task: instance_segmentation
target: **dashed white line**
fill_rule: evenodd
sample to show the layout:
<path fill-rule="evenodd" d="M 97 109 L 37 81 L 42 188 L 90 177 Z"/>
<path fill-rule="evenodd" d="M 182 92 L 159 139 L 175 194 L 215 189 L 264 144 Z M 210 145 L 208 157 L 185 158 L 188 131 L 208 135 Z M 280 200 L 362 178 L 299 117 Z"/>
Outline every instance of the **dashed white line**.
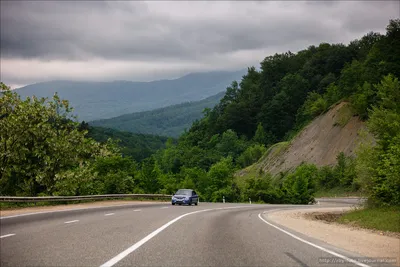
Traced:
<path fill-rule="evenodd" d="M 161 207 L 161 209 L 167 209 L 169 207 Z"/>
<path fill-rule="evenodd" d="M 80 220 L 73 220 L 71 221 L 63 222 L 66 224 L 77 222 Z"/>
<path fill-rule="evenodd" d="M 281 228 L 267 221 L 263 218 L 262 219 L 261 212 L 258 216 L 262 221 L 271 226 L 288 235 L 304 243 L 314 247 L 318 249 L 328 253 L 332 255 L 340 258 L 347 261 L 359 266 L 364 267 L 371 267 L 368 265 L 364 264 L 340 254 L 320 246 L 313 243 L 305 240 Z"/>
<path fill-rule="evenodd" d="M 140 209 L 137 209 L 135 210 L 132 211 L 138 212 L 142 210 Z"/>
<path fill-rule="evenodd" d="M 0 235 L 0 239 L 12 236 L 16 235 L 14 234 L 9 234 L 1 236 Z"/>
<path fill-rule="evenodd" d="M 110 216 L 115 214 L 113 213 L 109 213 L 107 214 L 103 215 L 105 216 Z"/>

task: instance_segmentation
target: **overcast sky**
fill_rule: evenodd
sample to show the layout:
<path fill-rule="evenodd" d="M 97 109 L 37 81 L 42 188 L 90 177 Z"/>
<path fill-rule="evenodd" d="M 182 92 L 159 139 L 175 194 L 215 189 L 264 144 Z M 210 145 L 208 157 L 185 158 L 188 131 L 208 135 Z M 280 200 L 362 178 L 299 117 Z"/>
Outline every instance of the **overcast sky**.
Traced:
<path fill-rule="evenodd" d="M 294 2 L 284 1 L 277 2 L 267 1 L 258 2 L 238 1 L 194 1 L 190 2 L 176 1 L 144 2 L 136 1 L 112 2 L 90 1 L 1 1 L 1 81 L 14 87 L 42 81 L 61 79 L 102 81 L 121 80 L 145 81 L 159 79 L 172 78 L 196 71 L 243 69 L 249 66 L 258 66 L 264 57 L 279 52 L 291 51 L 295 52 L 313 44 L 317 45 L 322 42 L 337 43 L 347 43 L 371 31 L 384 33 L 389 20 L 400 17 L 400 5 L 398 1 L 344 1 Z"/>

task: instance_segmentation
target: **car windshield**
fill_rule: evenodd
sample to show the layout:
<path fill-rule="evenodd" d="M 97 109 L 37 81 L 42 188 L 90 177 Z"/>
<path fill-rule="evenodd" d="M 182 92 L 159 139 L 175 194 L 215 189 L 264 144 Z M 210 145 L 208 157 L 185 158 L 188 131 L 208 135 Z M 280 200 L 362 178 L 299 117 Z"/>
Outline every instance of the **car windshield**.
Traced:
<path fill-rule="evenodd" d="M 191 190 L 183 190 L 182 189 L 178 190 L 175 194 L 176 195 L 191 195 Z"/>

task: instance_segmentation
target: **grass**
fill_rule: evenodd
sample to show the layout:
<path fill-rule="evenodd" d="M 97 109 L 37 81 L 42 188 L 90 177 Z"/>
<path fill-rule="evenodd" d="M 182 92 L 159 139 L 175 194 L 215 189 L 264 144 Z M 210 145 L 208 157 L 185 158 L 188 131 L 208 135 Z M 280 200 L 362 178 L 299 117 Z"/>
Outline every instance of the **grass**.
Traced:
<path fill-rule="evenodd" d="M 316 192 L 315 197 L 319 198 L 322 197 L 349 197 L 353 196 L 357 197 L 361 197 L 363 196 L 361 192 L 355 192 L 348 188 L 336 187 L 335 188 L 329 189 L 322 189 Z"/>
<path fill-rule="evenodd" d="M 350 106 L 348 105 L 343 105 L 338 111 L 336 120 L 334 124 L 334 126 L 338 126 L 337 125 L 342 127 L 346 126 L 350 119 L 352 118 L 353 114 L 353 113 Z"/>
<path fill-rule="evenodd" d="M 394 206 L 396 207 L 374 208 L 369 208 L 361 209 L 353 211 L 346 213 L 338 219 L 339 223 L 355 225 L 364 228 L 373 229 L 383 231 L 397 232 L 398 234 L 400 231 L 400 206 Z"/>

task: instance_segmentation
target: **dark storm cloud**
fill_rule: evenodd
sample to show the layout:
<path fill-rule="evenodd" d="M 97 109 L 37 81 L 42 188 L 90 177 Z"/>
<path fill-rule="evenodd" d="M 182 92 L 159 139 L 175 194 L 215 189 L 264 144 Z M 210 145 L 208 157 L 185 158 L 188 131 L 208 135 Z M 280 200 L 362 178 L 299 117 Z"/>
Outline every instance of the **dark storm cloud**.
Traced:
<path fill-rule="evenodd" d="M 269 54 L 289 50 L 294 51 L 305 48 L 312 44 L 317 45 L 322 42 L 346 43 L 371 31 L 383 32 L 390 19 L 399 17 L 399 1 L 353 1 L 314 1 L 310 2 L 268 1 L 249 2 L 245 1 L 207 1 L 203 2 L 193 1 L 188 2 L 178 1 L 143 2 L 137 1 L 110 2 L 98 1 L 1 1 L 1 58 L 8 64 L 2 63 L 8 78 L 12 76 L 15 81 L 29 80 L 34 76 L 42 77 L 39 70 L 50 72 L 55 68 L 47 66 L 57 60 L 59 70 L 65 70 L 65 77 L 76 77 L 75 71 L 63 67 L 62 62 L 85 62 L 65 65 L 79 67 L 93 80 L 102 75 L 90 69 L 97 59 L 114 66 L 109 71 L 107 78 L 117 78 L 130 77 L 139 70 L 160 75 L 163 71 L 167 75 L 181 71 L 214 68 L 242 68 L 249 64 L 255 64 Z M 11 74 L 21 66 L 26 66 L 26 62 L 38 66 L 26 77 Z"/>

